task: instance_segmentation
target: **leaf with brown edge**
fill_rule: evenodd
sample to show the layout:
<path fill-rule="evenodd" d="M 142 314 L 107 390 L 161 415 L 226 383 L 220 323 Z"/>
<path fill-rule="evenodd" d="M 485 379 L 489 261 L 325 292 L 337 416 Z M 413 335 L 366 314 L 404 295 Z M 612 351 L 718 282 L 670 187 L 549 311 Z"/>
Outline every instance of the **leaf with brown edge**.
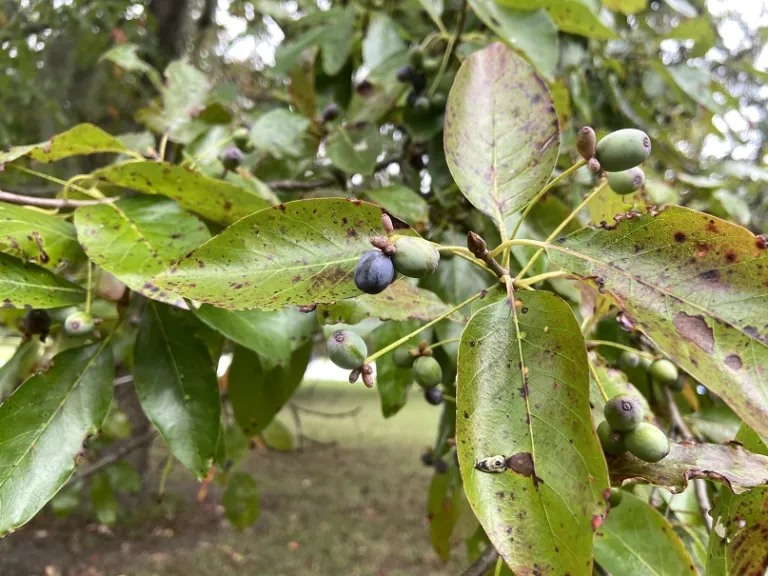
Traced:
<path fill-rule="evenodd" d="M 738 441 L 720 445 L 690 441 L 671 444 L 670 453 L 661 461 L 653 464 L 644 462 L 627 453 L 621 456 L 607 458 L 611 481 L 615 484 L 623 484 L 633 481 L 638 481 L 665 488 L 674 493 L 683 492 L 689 480 L 699 478 L 723 483 L 736 495 L 754 487 L 768 485 L 768 456 L 749 452 Z"/>
<path fill-rule="evenodd" d="M 364 294 L 360 296 L 318 306 L 318 317 L 323 324 L 334 324 L 339 323 L 356 324 L 368 318 L 377 318 L 381 320 L 433 320 L 448 311 L 450 307 L 444 303 L 433 293 L 427 290 L 421 289 L 405 280 L 401 280 L 393 283 L 380 294 L 372 295 Z"/>
<path fill-rule="evenodd" d="M 357 261 L 364 252 L 373 249 L 368 239 L 383 234 L 380 221 L 383 210 L 369 203 L 341 198 L 325 198 L 294 201 L 261 211 L 242 219 L 191 253 L 155 279 L 155 284 L 179 294 L 220 308 L 239 309 L 256 308 L 274 310 L 289 305 L 306 305 L 331 302 L 362 294 L 354 283 L 353 274 Z M 398 234 L 414 235 L 409 228 L 398 229 Z"/>
<path fill-rule="evenodd" d="M 660 212 L 620 219 L 615 225 L 602 228 L 586 228 L 557 241 L 547 248 L 548 255 L 555 264 L 593 283 L 617 302 L 630 322 L 681 367 L 719 396 L 745 421 L 759 433 L 768 434 L 768 251 L 762 238 L 737 225 L 682 207 L 672 206 Z"/>
<path fill-rule="evenodd" d="M 512 305 L 506 298 L 481 309 L 473 315 L 463 333 L 459 350 L 458 367 L 456 437 L 460 467 L 468 500 L 490 540 L 516 575 L 568 573 L 573 576 L 592 575 L 592 549 L 594 530 L 603 522 L 606 511 L 605 492 L 609 486 L 605 461 L 591 422 L 589 400 L 589 374 L 584 340 L 570 307 L 560 298 L 546 291 L 518 292 Z M 474 468 L 477 460 L 498 455 L 507 458 L 508 469 L 501 473 L 485 473 Z"/>
<path fill-rule="evenodd" d="M 768 486 L 760 486 L 740 495 L 733 495 L 725 486 L 720 489 L 711 512 L 713 524 L 709 539 L 709 545 L 706 576 L 727 576 L 733 574 L 764 574 L 768 565 L 768 517 L 765 512 L 768 507 Z M 768 448 L 763 439 L 743 423 L 736 437 L 737 441 L 743 442 L 745 449 L 768 456 Z"/>
<path fill-rule="evenodd" d="M 506 218 L 526 205 L 547 181 L 552 172 L 559 153 L 559 123 L 552 99 L 544 83 L 526 61 L 504 45 L 497 42 L 472 54 L 462 64 L 449 95 L 445 117 L 444 141 L 445 155 L 449 169 L 461 191 L 476 208 L 495 220 L 498 226 L 503 226 Z"/>

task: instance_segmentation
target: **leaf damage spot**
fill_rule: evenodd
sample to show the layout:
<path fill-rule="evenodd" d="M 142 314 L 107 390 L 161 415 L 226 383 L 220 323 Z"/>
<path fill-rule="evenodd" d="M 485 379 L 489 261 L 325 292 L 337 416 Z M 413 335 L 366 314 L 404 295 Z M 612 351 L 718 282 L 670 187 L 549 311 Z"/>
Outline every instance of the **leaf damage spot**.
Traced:
<path fill-rule="evenodd" d="M 712 328 L 708 326 L 703 316 L 699 315 L 690 315 L 684 312 L 678 312 L 673 321 L 674 326 L 683 338 L 693 343 L 706 352 L 710 354 L 714 352 L 714 337 Z"/>
<path fill-rule="evenodd" d="M 538 488 L 538 485 L 543 482 L 540 478 L 536 476 L 534 461 L 530 452 L 518 452 L 508 458 L 506 463 L 507 467 L 514 472 L 531 478 L 536 488 Z"/>
<path fill-rule="evenodd" d="M 724 363 L 730 370 L 734 372 L 738 372 L 742 367 L 743 363 L 741 357 L 737 354 L 730 354 L 725 358 Z"/>
<path fill-rule="evenodd" d="M 686 234 L 680 231 L 674 233 L 674 239 L 677 243 L 681 243 L 686 242 L 687 238 Z"/>

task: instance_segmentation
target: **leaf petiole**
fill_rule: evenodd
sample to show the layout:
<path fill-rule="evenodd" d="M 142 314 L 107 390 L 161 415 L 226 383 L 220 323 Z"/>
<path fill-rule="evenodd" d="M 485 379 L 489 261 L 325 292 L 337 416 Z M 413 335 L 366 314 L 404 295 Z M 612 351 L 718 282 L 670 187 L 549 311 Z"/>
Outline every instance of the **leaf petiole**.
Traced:
<path fill-rule="evenodd" d="M 587 340 L 587 347 L 602 346 L 609 346 L 628 351 L 632 352 L 640 356 L 647 358 L 651 360 L 655 360 L 656 356 L 652 353 L 646 352 L 627 346 L 617 343 L 609 341 L 597 340 Z"/>
<path fill-rule="evenodd" d="M 456 342 L 460 342 L 461 338 L 449 338 L 451 339 L 446 339 L 430 345 L 426 348 L 431 350 L 435 348 L 439 347 L 443 345 Z"/>

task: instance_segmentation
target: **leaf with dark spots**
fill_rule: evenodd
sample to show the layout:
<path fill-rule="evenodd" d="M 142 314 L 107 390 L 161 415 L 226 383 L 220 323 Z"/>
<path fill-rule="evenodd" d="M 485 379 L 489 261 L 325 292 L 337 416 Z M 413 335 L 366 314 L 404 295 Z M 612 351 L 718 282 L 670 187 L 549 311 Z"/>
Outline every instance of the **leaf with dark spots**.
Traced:
<path fill-rule="evenodd" d="M 342 198 L 325 198 L 294 201 L 284 204 L 283 210 L 275 207 L 258 212 L 237 222 L 157 277 L 154 283 L 168 290 L 219 308 L 238 309 L 258 308 L 269 310 L 281 309 L 287 305 L 306 305 L 316 303 L 328 303 L 361 294 L 354 283 L 353 274 L 357 261 L 363 253 L 371 249 L 369 238 L 381 235 L 380 209 L 372 204 L 361 202 L 354 203 Z M 349 236 L 341 220 L 344 216 L 350 221 L 361 223 L 356 236 Z M 242 289 L 232 290 L 232 282 L 242 283 Z M 404 230 L 400 234 L 414 235 L 414 231 Z M 301 281 L 294 283 L 290 280 L 300 275 Z"/>
<path fill-rule="evenodd" d="M 182 305 L 183 301 L 179 295 L 169 292 L 160 292 L 159 288 L 151 283 L 151 279 L 190 251 L 206 241 L 210 236 L 206 226 L 199 218 L 182 210 L 176 202 L 167 198 L 146 196 L 133 196 L 113 203 L 81 207 L 76 210 L 74 220 L 80 242 L 86 249 L 91 260 L 117 277 L 130 288 L 152 299 Z M 168 226 L 171 221 L 176 232 L 176 238 L 168 235 Z"/>
<path fill-rule="evenodd" d="M 318 306 L 318 315 L 322 324 L 335 324 L 339 323 L 356 324 L 368 318 L 377 318 L 381 320 L 393 320 L 397 321 L 408 320 L 432 320 L 448 311 L 450 307 L 444 303 L 433 293 L 415 286 L 404 279 L 393 283 L 385 289 L 382 293 L 375 295 L 364 294 L 356 297 L 338 301 L 332 304 L 323 304 Z M 462 315 L 456 314 L 456 320 L 463 320 Z"/>
<path fill-rule="evenodd" d="M 618 457 L 609 457 L 608 462 L 611 481 L 617 484 L 639 481 L 666 488 L 674 493 L 682 492 L 690 479 L 701 478 L 723 483 L 734 493 L 739 494 L 756 486 L 768 486 L 768 456 L 748 452 L 740 443 L 715 444 L 692 442 L 681 443 L 671 443 L 670 453 L 661 461 L 653 464 L 643 462 L 628 453 Z"/>
<path fill-rule="evenodd" d="M 595 539 L 594 556 L 599 565 L 611 574 L 625 576 L 697 576 L 693 562 L 682 540 L 662 514 L 653 508 L 645 501 L 628 492 L 623 494 L 620 505 L 610 510 L 606 520 L 599 528 Z"/>
<path fill-rule="evenodd" d="M 760 486 L 738 495 L 733 495 L 727 486 L 722 486 L 716 498 L 711 513 L 713 524 L 709 539 L 707 570 L 707 576 L 729 576 L 735 574 L 764 574 L 768 565 L 768 517 L 765 512 L 768 508 L 768 486 Z M 768 448 L 762 438 L 743 423 L 736 436 L 736 440 L 743 443 L 744 449 L 756 454 L 768 456 Z"/>
<path fill-rule="evenodd" d="M 222 180 L 214 179 L 184 167 L 152 161 L 145 162 L 130 162 L 110 165 L 93 173 L 94 177 L 103 179 L 115 185 L 151 194 L 163 195 L 175 200 L 184 208 L 220 224 L 230 224 L 247 215 L 271 206 L 271 203 L 251 191 Z"/>
<path fill-rule="evenodd" d="M 118 140 L 93 124 L 85 123 L 76 126 L 41 143 L 23 146 L 14 146 L 7 152 L 0 153 L 0 168 L 4 164 L 26 156 L 38 162 L 48 163 L 74 156 L 101 153 L 122 153 L 127 151 L 126 147 Z"/>
<path fill-rule="evenodd" d="M 535 563 L 543 573 L 582 575 L 591 573 L 592 557 L 593 517 L 604 517 L 607 508 L 602 493 L 609 487 L 605 461 L 590 418 L 588 365 L 583 336 L 568 304 L 550 292 L 516 292 L 517 307 L 505 298 L 476 311 L 464 331 L 459 349 L 456 408 L 462 416 L 456 420 L 456 435 L 460 467 L 468 500 L 489 538 L 514 573 L 529 574 Z M 475 462 L 496 455 L 506 455 L 508 470 L 497 475 L 475 470 Z M 515 497 L 502 500 L 493 495 L 499 492 L 514 493 Z M 529 310 L 524 316 L 519 311 L 524 307 Z M 552 388 L 553 378 L 560 386 Z M 514 526 L 513 535 L 506 529 Z"/>
<path fill-rule="evenodd" d="M 85 300 L 86 292 L 79 286 L 70 282 L 46 269 L 31 263 L 27 263 L 19 259 L 6 254 L 0 253 L 0 297 L 3 308 L 37 308 L 44 309 L 75 305 L 81 303 Z"/>
<path fill-rule="evenodd" d="M 744 420 L 760 433 L 768 436 L 768 377 L 768 300 L 768 252 L 755 249 L 755 236 L 744 228 L 683 207 L 671 206 L 662 211 L 619 222 L 614 229 L 584 229 L 567 237 L 565 243 L 548 246 L 548 255 L 554 263 L 585 279 L 599 277 L 604 291 L 623 309 L 624 316 L 681 367 L 719 396 Z M 738 355 L 743 363 L 741 369 L 734 371 L 724 360 L 731 355 Z M 724 258 L 725 253 L 733 253 L 733 263 Z"/>
<path fill-rule="evenodd" d="M 498 226 L 504 226 L 506 218 L 524 207 L 546 182 L 551 174 L 559 153 L 559 133 L 557 119 L 548 90 L 527 62 L 501 43 L 495 43 L 474 53 L 463 62 L 449 95 L 445 119 L 444 144 L 447 164 L 457 184 L 467 198 L 476 208 L 495 220 Z M 532 101 L 537 94 L 541 99 L 537 104 Z"/>

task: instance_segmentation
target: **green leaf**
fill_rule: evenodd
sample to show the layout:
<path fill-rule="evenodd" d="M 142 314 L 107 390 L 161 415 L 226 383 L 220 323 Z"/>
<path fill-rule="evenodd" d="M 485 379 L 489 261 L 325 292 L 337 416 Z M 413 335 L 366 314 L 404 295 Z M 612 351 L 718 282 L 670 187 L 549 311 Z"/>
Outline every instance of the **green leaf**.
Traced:
<path fill-rule="evenodd" d="M 768 456 L 748 452 L 739 443 L 715 444 L 686 442 L 682 443 L 671 443 L 670 453 L 661 461 L 653 465 L 644 462 L 629 454 L 609 459 L 609 469 L 612 483 L 628 482 L 634 479 L 665 488 L 674 493 L 683 492 L 689 479 L 700 478 L 724 483 L 734 494 L 739 494 L 751 488 L 768 484 Z"/>
<path fill-rule="evenodd" d="M 717 38 L 717 34 L 710 16 L 706 15 L 681 21 L 679 25 L 672 29 L 666 36 L 667 39 L 694 40 L 697 44 L 702 43 L 704 47 L 709 48 L 713 46 Z"/>
<path fill-rule="evenodd" d="M 497 3 L 492 0 L 470 0 L 469 4 L 477 16 L 511 48 L 519 52 L 529 60 L 539 74 L 549 82 L 554 80 L 558 57 L 558 44 L 557 29 L 545 11 L 541 10 L 533 11 L 517 10 Z"/>
<path fill-rule="evenodd" d="M 459 257 L 452 256 L 442 253 L 440 262 L 436 272 L 421 281 L 422 287 L 438 295 L 443 302 L 457 304 L 463 301 L 494 284 L 494 277 L 471 263 Z"/>
<path fill-rule="evenodd" d="M 665 0 L 665 3 L 678 13 L 688 18 L 695 18 L 698 14 L 697 9 L 691 4 L 686 0 Z"/>
<path fill-rule="evenodd" d="M 394 363 L 392 354 L 386 354 L 376 359 L 376 385 L 381 404 L 382 415 L 386 418 L 393 416 L 405 405 L 407 398 L 407 391 L 413 381 L 412 372 L 397 367 Z M 371 351 L 379 350 L 410 333 L 418 327 L 418 323 L 414 321 L 402 322 L 391 321 L 381 325 L 374 330 L 371 335 Z M 419 342 L 415 338 L 413 342 Z"/>
<path fill-rule="evenodd" d="M 4 164 L 25 156 L 42 163 L 48 163 L 74 156 L 101 153 L 123 153 L 127 150 L 116 138 L 92 124 L 84 123 L 76 126 L 67 131 L 52 137 L 46 141 L 36 144 L 12 147 L 8 152 L 0 153 L 0 167 Z"/>
<path fill-rule="evenodd" d="M 195 336 L 196 327 L 189 313 L 152 301 L 147 301 L 142 315 L 134 349 L 134 382 L 143 410 L 165 440 L 172 454 L 200 479 L 204 477 L 215 454 L 220 430 L 220 399 L 215 369 L 205 344 Z"/>
<path fill-rule="evenodd" d="M 588 206 L 589 220 L 590 224 L 600 225 L 606 223 L 613 224 L 615 216 L 627 214 L 634 208 L 638 208 L 637 203 L 640 192 L 628 195 L 621 195 L 616 193 L 606 185 L 597 194 L 590 202 Z"/>
<path fill-rule="evenodd" d="M 278 159 L 289 158 L 297 158 L 302 156 L 307 152 L 306 133 L 311 121 L 305 117 L 291 112 L 285 109 L 275 109 L 259 117 L 254 123 L 250 132 L 250 140 L 257 149 L 273 156 Z"/>
<path fill-rule="evenodd" d="M 100 524 L 108 526 L 112 526 L 116 523 L 117 515 L 118 503 L 108 475 L 104 472 L 95 474 L 91 481 L 91 501 L 94 512 Z"/>
<path fill-rule="evenodd" d="M 132 493 L 136 493 L 140 490 L 141 479 L 135 468 L 127 460 L 121 460 L 108 467 L 105 472 L 109 478 L 111 484 L 115 491 Z"/>
<path fill-rule="evenodd" d="M 382 12 L 373 12 L 362 44 L 363 64 L 371 71 L 394 55 L 405 50 L 406 46 L 399 33 L 395 24 L 392 19 Z"/>
<path fill-rule="evenodd" d="M 267 367 L 265 360 L 251 350 L 240 347 L 236 348 L 228 378 L 228 394 L 234 413 L 235 419 L 247 436 L 252 437 L 261 432 L 272 420 L 293 394 L 301 382 L 312 352 L 312 343 L 308 342 L 295 352 L 286 367 Z"/>
<path fill-rule="evenodd" d="M 210 235 L 204 223 L 195 216 L 183 211 L 174 200 L 148 196 L 135 196 L 112 203 L 79 207 L 75 213 L 75 224 L 80 241 L 91 260 L 114 275 L 132 289 L 155 300 L 181 304 L 181 298 L 177 295 L 163 291 L 150 284 L 151 279 L 181 257 L 209 239 Z"/>
<path fill-rule="evenodd" d="M 390 214 L 419 229 L 424 229 L 429 222 L 429 205 L 423 196 L 409 188 L 401 185 L 391 185 L 379 189 L 367 191 L 365 195 L 370 201 L 381 206 Z"/>
<path fill-rule="evenodd" d="M 444 473 L 434 473 L 430 484 L 428 494 L 427 511 L 430 527 L 430 537 L 433 548 L 443 562 L 449 561 L 451 549 L 451 536 L 461 511 L 463 496 L 462 484 L 459 470 L 452 458 L 446 460 L 449 469 Z"/>
<path fill-rule="evenodd" d="M 407 281 L 403 280 L 389 285 L 382 293 L 375 295 L 366 294 L 353 298 L 338 301 L 332 304 L 318 306 L 318 317 L 323 324 L 356 324 L 368 318 L 377 318 L 381 320 L 433 320 L 448 311 L 450 307 L 444 303 L 433 293 L 419 288 Z"/>
<path fill-rule="evenodd" d="M 608 9 L 626 14 L 632 14 L 646 10 L 648 0 L 603 0 L 603 6 Z"/>
<path fill-rule="evenodd" d="M 26 263 L 9 255 L 0 253 L 0 305 L 5 308 L 35 308 L 42 309 L 68 306 L 84 302 L 86 293 L 82 288 L 65 280 L 46 269 L 30 263 Z"/>
<path fill-rule="evenodd" d="M 278 205 L 280 201 L 276 194 L 264 182 L 247 172 L 227 172 L 226 180 L 252 193 L 272 205 Z"/>
<path fill-rule="evenodd" d="M 613 574 L 624 576 L 672 576 L 697 575 L 694 564 L 678 535 L 664 517 L 644 501 L 629 493 L 624 493 L 620 505 L 611 509 L 606 522 L 598 531 L 594 546 L 595 558 L 602 568 Z"/>
<path fill-rule="evenodd" d="M 323 26 L 315 26 L 291 42 L 281 44 L 276 51 L 275 58 L 276 63 L 273 69 L 277 73 L 286 73 L 296 67 L 305 51 L 319 44 L 328 33 L 328 28 Z"/>
<path fill-rule="evenodd" d="M 317 322 L 314 314 L 301 312 L 294 308 L 277 311 L 263 311 L 259 310 L 241 311 L 226 310 L 203 304 L 196 312 L 199 318 L 208 325 L 229 339 L 280 364 L 285 365 L 290 361 L 292 352 L 299 348 L 310 340 Z"/>
<path fill-rule="evenodd" d="M 294 439 L 293 435 L 286 425 L 281 422 L 278 418 L 274 418 L 261 433 L 261 437 L 266 445 L 273 450 L 280 452 L 291 452 L 294 448 Z"/>
<path fill-rule="evenodd" d="M 710 88 L 711 80 L 708 70 L 691 66 L 687 64 L 674 66 L 665 66 L 664 69 L 681 90 L 695 102 L 703 106 L 714 113 L 718 113 L 722 111 L 721 107 L 714 99 Z"/>
<path fill-rule="evenodd" d="M 334 76 L 340 72 L 350 55 L 354 37 L 356 18 L 355 7 L 351 5 L 337 11 L 339 15 L 333 20 L 333 25 L 323 37 L 321 42 L 322 58 L 322 65 L 324 73 L 329 76 Z"/>
<path fill-rule="evenodd" d="M 408 62 L 408 55 L 406 51 L 401 51 L 381 63 L 366 76 L 365 81 L 367 82 L 365 90 L 358 88 L 353 95 L 350 103 L 347 116 L 349 122 L 378 122 L 387 114 L 393 110 L 397 101 L 409 86 L 405 83 L 399 82 L 396 78 L 397 71 Z"/>
<path fill-rule="evenodd" d="M 243 530 L 255 523 L 259 516 L 260 510 L 258 491 L 255 481 L 246 472 L 236 472 L 230 479 L 226 490 L 222 498 L 222 502 L 224 506 L 225 515 L 232 525 L 239 530 Z"/>
<path fill-rule="evenodd" d="M 768 529 L 768 519 L 765 512 L 768 507 L 768 487 L 764 486 L 756 487 L 743 494 L 735 495 L 724 485 L 719 491 L 712 510 L 713 526 L 709 539 L 709 546 L 706 575 L 711 576 L 729 576 L 735 574 L 764 574 L 768 555 L 768 540 L 764 537 Z M 768 448 L 763 439 L 743 423 L 735 439 L 743 444 L 745 449 L 768 457 Z"/>
<path fill-rule="evenodd" d="M 506 218 L 526 205 L 546 182 L 551 174 L 559 153 L 559 132 L 557 116 L 547 88 L 525 61 L 501 43 L 495 43 L 471 55 L 463 62 L 451 90 L 446 111 L 445 138 L 445 154 L 450 171 L 463 193 L 474 206 L 503 226 Z M 509 97 L 513 89 L 516 97 Z"/>
<path fill-rule="evenodd" d="M 150 194 L 159 194 L 175 199 L 183 208 L 197 213 L 217 223 L 229 224 L 249 214 L 270 206 L 270 202 L 247 190 L 221 180 L 213 179 L 184 167 L 156 162 L 132 162 L 111 165 L 92 173 L 97 177 L 116 185 Z"/>
<path fill-rule="evenodd" d="M 113 47 L 102 55 L 98 61 L 109 61 L 123 69 L 130 72 L 138 72 L 146 74 L 156 89 L 162 90 L 163 85 L 158 71 L 152 66 L 140 58 L 137 53 L 139 46 L 132 43 L 125 43 Z"/>
<path fill-rule="evenodd" d="M 172 141 L 185 141 L 183 134 L 203 110 L 210 91 L 212 87 L 207 75 L 185 62 L 178 60 L 169 64 L 165 71 L 166 84 L 163 93 L 163 128 L 168 131 Z"/>
<path fill-rule="evenodd" d="M 71 348 L 55 356 L 48 371 L 29 378 L 0 406 L 0 499 L 0 535 L 3 536 L 25 524 L 58 492 L 74 471 L 76 458 L 86 437 L 97 433 L 111 403 L 114 373 L 114 362 L 109 340 L 78 348 Z"/>
<path fill-rule="evenodd" d="M 256 213 L 239 221 L 183 259 L 178 264 L 155 279 L 157 285 L 188 297 L 221 308 L 246 308 L 279 309 L 285 306 L 328 302 L 359 295 L 361 291 L 354 285 L 353 272 L 360 255 L 372 248 L 368 239 L 382 234 L 380 221 L 381 209 L 371 204 L 339 198 L 325 198 L 294 201 Z M 398 230 L 402 234 L 413 234 L 407 230 Z"/>
<path fill-rule="evenodd" d="M 77 481 L 66 485 L 52 498 L 49 504 L 56 518 L 62 518 L 67 516 L 80 507 L 83 484 L 84 483 Z"/>
<path fill-rule="evenodd" d="M 290 83 L 288 89 L 293 105 L 297 111 L 311 120 L 315 119 L 317 103 L 315 64 L 315 53 L 307 53 L 312 57 L 302 57 L 290 71 L 289 76 Z"/>
<path fill-rule="evenodd" d="M 377 159 L 382 150 L 381 137 L 377 126 L 372 124 L 349 127 L 340 126 L 338 130 L 329 137 L 326 142 L 326 153 L 328 158 L 334 166 L 350 174 L 370 175 L 374 173 Z"/>
<path fill-rule="evenodd" d="M 622 307 L 628 319 L 654 343 L 685 370 L 719 396 L 743 419 L 757 431 L 768 435 L 768 381 L 762 375 L 768 367 L 768 309 L 764 304 L 768 291 L 768 253 L 764 241 L 741 227 L 689 209 L 673 206 L 659 212 L 619 221 L 615 226 L 602 229 L 587 228 L 551 245 L 547 251 L 553 263 L 596 284 Z"/>
<path fill-rule="evenodd" d="M 514 573 L 527 573 L 535 564 L 542 573 L 591 574 L 593 532 L 607 513 L 604 493 L 609 487 L 604 457 L 591 423 L 587 357 L 582 334 L 568 304 L 550 292 L 517 292 L 514 303 L 504 299 L 475 312 L 464 331 L 459 349 L 456 409 L 456 440 L 465 492 L 478 519 L 494 545 Z M 507 459 L 512 468 L 494 475 L 474 469 L 476 461 L 501 454 Z"/>
<path fill-rule="evenodd" d="M 543 8 L 560 31 L 598 39 L 609 39 L 617 37 L 616 32 L 603 23 L 586 0 L 496 0 L 501 4 L 523 10 Z"/>
<path fill-rule="evenodd" d="M 73 225 L 60 217 L 28 208 L 0 202 L 0 239 L 7 247 L 6 251 L 25 260 L 32 260 L 45 267 L 52 268 L 64 268 L 83 259 L 83 252 L 78 243 Z"/>
<path fill-rule="evenodd" d="M 428 13 L 430 17 L 442 32 L 444 31 L 444 26 L 441 19 L 444 9 L 444 0 L 418 0 L 418 1 L 422 8 L 424 10 Z"/>
<path fill-rule="evenodd" d="M 0 368 L 0 402 L 8 395 L 29 375 L 36 365 L 42 345 L 38 339 L 30 338 L 22 341 L 16 349 L 11 357 L 4 362 Z"/>

